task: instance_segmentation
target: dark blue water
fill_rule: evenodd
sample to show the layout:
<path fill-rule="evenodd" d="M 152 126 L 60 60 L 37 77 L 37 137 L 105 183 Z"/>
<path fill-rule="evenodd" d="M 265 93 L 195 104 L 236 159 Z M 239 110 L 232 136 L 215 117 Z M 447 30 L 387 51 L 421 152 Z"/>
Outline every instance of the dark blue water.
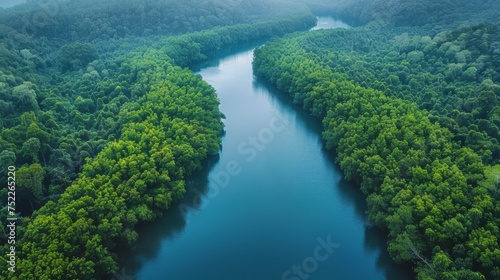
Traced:
<path fill-rule="evenodd" d="M 251 65 L 254 51 L 246 50 L 213 62 L 198 73 L 216 89 L 221 102 L 220 110 L 226 115 L 226 132 L 220 157 L 209 160 L 206 169 L 189 180 L 190 189 L 184 200 L 177 204 L 160 220 L 141 229 L 139 240 L 123 263 L 125 271 L 139 280 L 160 279 L 189 280 L 244 280 L 363 279 L 410 279 L 409 272 L 391 262 L 386 252 L 386 241 L 383 234 L 371 228 L 366 221 L 364 199 L 356 188 L 344 182 L 340 172 L 322 147 L 320 122 L 310 117 L 291 103 L 287 97 L 254 77 Z"/>

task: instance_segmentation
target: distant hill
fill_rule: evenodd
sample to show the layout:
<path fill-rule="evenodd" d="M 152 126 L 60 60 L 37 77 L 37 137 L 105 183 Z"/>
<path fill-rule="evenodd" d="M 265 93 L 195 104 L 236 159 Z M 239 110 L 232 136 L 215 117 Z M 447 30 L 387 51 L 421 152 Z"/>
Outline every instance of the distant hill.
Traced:
<path fill-rule="evenodd" d="M 16 7 L 0 16 L 0 23 L 8 25 L 20 32 L 40 37 L 55 38 L 72 41 L 79 40 L 91 41 L 97 39 L 121 38 L 129 36 L 168 35 L 179 34 L 212 28 L 216 26 L 230 25 L 253 22 L 264 19 L 270 20 L 279 17 L 290 17 L 290 13 L 303 11 L 304 6 L 285 0 L 208 0 L 204 1 L 192 0 L 111 0 L 103 1 L 97 0 L 55 1 L 53 5 L 49 2 L 38 0 L 30 0 L 28 4 Z"/>

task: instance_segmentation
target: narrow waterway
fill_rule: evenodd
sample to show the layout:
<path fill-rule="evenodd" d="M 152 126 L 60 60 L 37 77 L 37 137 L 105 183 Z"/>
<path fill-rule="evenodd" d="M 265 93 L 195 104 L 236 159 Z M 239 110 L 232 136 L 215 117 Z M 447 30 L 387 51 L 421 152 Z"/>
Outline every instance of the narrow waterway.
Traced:
<path fill-rule="evenodd" d="M 386 252 L 386 241 L 383 234 L 371 228 L 366 220 L 364 199 L 357 189 L 343 181 L 341 173 L 322 147 L 320 122 L 310 117 L 299 108 L 290 103 L 289 98 L 255 77 L 252 70 L 253 50 L 244 50 L 223 58 L 215 59 L 201 69 L 198 73 L 215 88 L 221 101 L 220 109 L 226 115 L 223 147 L 219 157 L 210 159 L 206 169 L 190 179 L 188 194 L 160 220 L 139 230 L 140 239 L 123 262 L 123 271 L 139 280 L 162 279 L 185 280 L 219 280 L 380 279 L 411 279 L 409 272 L 393 263 Z M 319 28 L 347 27 L 342 23 L 329 18 L 320 18 Z"/>

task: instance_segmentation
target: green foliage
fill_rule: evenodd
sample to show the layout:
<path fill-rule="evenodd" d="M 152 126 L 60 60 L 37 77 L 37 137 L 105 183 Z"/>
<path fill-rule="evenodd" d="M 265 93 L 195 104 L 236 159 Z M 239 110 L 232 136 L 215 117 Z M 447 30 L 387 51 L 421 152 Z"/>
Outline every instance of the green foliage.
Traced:
<path fill-rule="evenodd" d="M 68 44 L 61 47 L 60 54 L 59 58 L 61 66 L 63 72 L 70 70 L 78 70 L 87 66 L 91 62 L 98 59 L 98 54 L 96 48 L 90 44 L 86 43 L 71 43 L 73 44 Z"/>
<path fill-rule="evenodd" d="M 16 173 L 16 182 L 17 187 L 27 189 L 37 200 L 41 200 L 43 196 L 43 187 L 42 183 L 44 178 L 44 174 L 45 172 L 40 164 L 36 163 L 26 167 L 21 167 Z"/>
<path fill-rule="evenodd" d="M 21 109 L 34 110 L 38 109 L 38 104 L 36 98 L 37 96 L 34 88 L 34 84 L 33 84 L 29 82 L 24 82 L 24 83 L 20 85 L 13 88 L 12 91 L 13 98 L 16 103 L 20 108 Z"/>
<path fill-rule="evenodd" d="M 479 185 L 489 190 L 492 196 L 498 199 L 500 196 L 500 165 L 496 165 L 494 166 L 490 166 L 486 167 L 485 172 L 485 180 L 479 182 Z"/>

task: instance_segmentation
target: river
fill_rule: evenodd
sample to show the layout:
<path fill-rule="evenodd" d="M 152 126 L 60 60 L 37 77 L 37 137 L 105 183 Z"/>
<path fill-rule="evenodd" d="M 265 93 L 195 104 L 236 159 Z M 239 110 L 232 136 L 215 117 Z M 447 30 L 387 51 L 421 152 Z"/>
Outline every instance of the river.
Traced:
<path fill-rule="evenodd" d="M 253 75 L 252 66 L 253 50 L 243 50 L 208 62 L 198 73 L 215 88 L 221 102 L 220 108 L 226 117 L 222 151 L 219 156 L 207 162 L 205 170 L 190 178 L 188 192 L 183 200 L 173 206 L 162 219 L 140 228 L 138 241 L 122 262 L 122 275 L 134 275 L 137 280 L 171 279 L 176 280 L 215 280 L 386 279 L 411 279 L 412 275 L 408 270 L 395 264 L 388 256 L 384 234 L 372 228 L 366 220 L 364 199 L 357 188 L 343 181 L 341 173 L 331 157 L 325 152 L 321 139 L 321 124 L 292 103 L 286 95 L 277 91 Z M 322 28 L 347 27 L 344 23 L 328 18 L 320 18 L 318 26 Z"/>

